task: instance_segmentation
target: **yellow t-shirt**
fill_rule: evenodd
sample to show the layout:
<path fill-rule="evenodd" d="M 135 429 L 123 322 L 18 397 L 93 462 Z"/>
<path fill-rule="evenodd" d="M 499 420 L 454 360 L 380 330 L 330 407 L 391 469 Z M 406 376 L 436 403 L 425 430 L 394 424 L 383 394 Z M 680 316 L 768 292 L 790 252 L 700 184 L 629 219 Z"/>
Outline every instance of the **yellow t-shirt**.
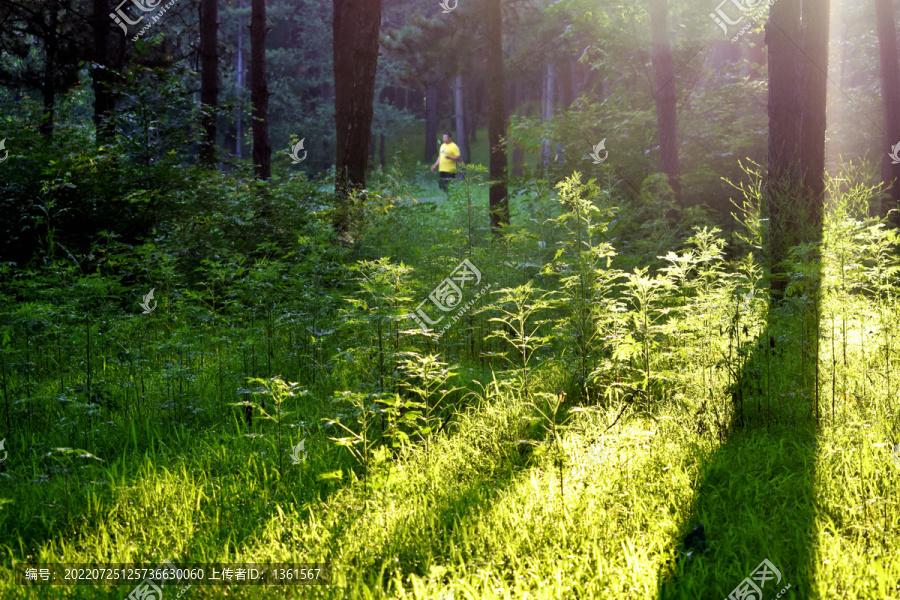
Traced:
<path fill-rule="evenodd" d="M 439 171 L 452 173 L 457 171 L 457 162 L 445 157 L 448 156 L 459 156 L 460 152 L 459 148 L 455 143 L 451 142 L 448 144 L 442 144 L 440 148 L 440 154 Z"/>

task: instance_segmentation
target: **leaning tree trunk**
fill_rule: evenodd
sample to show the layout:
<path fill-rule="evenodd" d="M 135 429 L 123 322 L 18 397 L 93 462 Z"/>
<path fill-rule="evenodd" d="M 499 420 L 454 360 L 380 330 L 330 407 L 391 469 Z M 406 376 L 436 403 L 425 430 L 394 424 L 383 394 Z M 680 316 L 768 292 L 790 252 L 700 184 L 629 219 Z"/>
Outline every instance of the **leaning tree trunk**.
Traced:
<path fill-rule="evenodd" d="M 218 13 L 217 0 L 200 0 L 200 46 L 201 68 L 201 90 L 200 94 L 201 108 L 201 127 L 203 131 L 203 136 L 200 149 L 200 161 L 207 166 L 212 167 L 215 162 L 215 148 L 217 133 L 217 112 L 219 89 L 218 56 L 217 34 L 218 26 Z"/>
<path fill-rule="evenodd" d="M 766 248 L 771 277 L 770 287 L 773 299 L 780 300 L 788 283 L 783 261 L 787 258 L 787 250 L 793 243 L 792 237 L 800 224 L 795 219 L 796 208 L 790 205 L 791 199 L 799 195 L 801 188 L 799 158 L 801 100 L 800 95 L 800 0 L 780 0 L 771 7 L 766 29 L 769 75 L 768 102 L 769 128 L 766 200 L 768 217 Z"/>
<path fill-rule="evenodd" d="M 900 96 L 900 66 L 898 62 L 897 37 L 894 10 L 891 0 L 875 0 L 876 20 L 879 45 L 879 54 L 881 89 L 884 125 L 883 129 L 882 166 L 882 189 L 888 194 L 879 214 L 884 215 L 891 209 L 900 209 L 900 163 L 896 164 L 888 155 L 896 144 L 900 144 L 900 114 L 894 104 Z"/>
<path fill-rule="evenodd" d="M 504 141 L 507 136 L 507 119 L 504 71 L 502 47 L 502 17 L 501 0 L 486 0 L 485 17 L 487 42 L 486 48 L 488 79 L 488 90 L 489 118 L 488 137 L 490 153 L 489 168 L 490 185 L 489 196 L 490 225 L 493 234 L 501 234 L 501 225 L 510 225 L 510 217 L 507 193 L 507 156 Z"/>
<path fill-rule="evenodd" d="M 269 94 L 267 84 L 265 42 L 267 33 L 265 0 L 251 0 L 251 11 L 250 39 L 251 47 L 251 89 L 253 144 L 253 158 L 255 174 L 258 179 L 267 180 L 271 174 L 271 146 L 269 141 L 268 122 L 268 102 Z"/>
<path fill-rule="evenodd" d="M 825 195 L 825 154 L 826 108 L 830 15 L 830 0 L 802 0 L 802 22 L 803 28 L 801 91 L 802 103 L 800 145 L 800 172 L 803 179 L 803 197 L 806 233 L 801 241 L 814 242 L 820 241 Z"/>
<path fill-rule="evenodd" d="M 652 37 L 652 60 L 656 91 L 655 97 L 657 112 L 658 133 L 660 148 L 660 170 L 668 176 L 669 184 L 673 190 L 675 202 L 683 208 L 683 202 L 681 192 L 677 134 L 677 114 L 675 84 L 675 73 L 667 23 L 667 0 L 650 0 L 650 10 Z"/>
<path fill-rule="evenodd" d="M 382 0 L 333 0 L 333 60 L 334 66 L 336 145 L 335 209 L 334 229 L 340 235 L 346 237 L 352 218 L 354 195 L 361 193 L 365 186 L 368 157 L 369 138 L 371 130 L 382 8 Z"/>
<path fill-rule="evenodd" d="M 111 116 L 114 106 L 114 97 L 110 87 L 111 81 L 111 60 L 109 38 L 111 23 L 109 16 L 110 11 L 109 0 L 93 0 L 92 26 L 93 30 L 93 60 L 94 64 L 91 70 L 92 84 L 94 93 L 93 116 L 96 134 L 96 141 L 99 147 L 110 142 L 113 134 Z"/>

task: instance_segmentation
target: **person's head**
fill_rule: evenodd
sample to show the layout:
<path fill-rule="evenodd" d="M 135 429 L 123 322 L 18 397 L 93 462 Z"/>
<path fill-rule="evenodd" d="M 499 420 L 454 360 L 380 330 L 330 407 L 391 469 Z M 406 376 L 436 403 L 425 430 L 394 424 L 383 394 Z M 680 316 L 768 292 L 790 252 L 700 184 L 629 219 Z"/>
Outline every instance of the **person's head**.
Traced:
<path fill-rule="evenodd" d="M 447 144 L 451 142 L 452 141 L 452 137 L 451 133 L 447 132 L 446 131 L 443 135 L 443 143 Z"/>

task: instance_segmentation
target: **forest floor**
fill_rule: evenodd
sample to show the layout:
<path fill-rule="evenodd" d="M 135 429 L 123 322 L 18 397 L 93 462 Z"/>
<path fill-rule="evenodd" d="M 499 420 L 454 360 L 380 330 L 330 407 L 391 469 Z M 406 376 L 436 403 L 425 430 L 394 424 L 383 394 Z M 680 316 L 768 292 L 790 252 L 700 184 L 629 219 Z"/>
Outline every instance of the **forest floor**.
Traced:
<path fill-rule="evenodd" d="M 122 378 L 126 408 L 113 409 L 103 393 L 82 402 L 60 374 L 15 387 L 36 371 L 12 370 L 3 390 L 31 390 L 23 405 L 12 392 L 17 433 L 0 468 L 0 598 L 126 598 L 139 583 L 112 585 L 38 585 L 23 583 L 24 563 L 173 563 L 176 567 L 217 563 L 328 563 L 331 585 L 166 585 L 164 599 L 269 598 L 563 599 L 716 599 L 759 585 L 763 598 L 900 599 L 900 459 L 896 360 L 891 344 L 897 297 L 883 301 L 826 288 L 817 332 L 801 331 L 798 313 L 770 314 L 764 300 L 745 313 L 728 312 L 736 287 L 717 289 L 741 269 L 719 258 L 717 275 L 688 284 L 658 290 L 654 344 L 638 335 L 640 318 L 620 322 L 638 329 L 617 338 L 631 355 L 611 354 L 623 365 L 648 361 L 644 388 L 611 375 L 606 389 L 578 398 L 564 394 L 565 366 L 549 360 L 501 375 L 495 364 L 464 355 L 475 334 L 456 332 L 442 355 L 456 375 L 422 368 L 394 401 L 420 399 L 407 406 L 353 392 L 347 369 L 359 362 L 355 377 L 376 376 L 378 355 L 350 351 L 350 337 L 332 343 L 341 356 L 301 391 L 269 378 L 245 387 L 248 361 L 272 360 L 286 380 L 299 380 L 331 331 L 324 319 L 309 328 L 315 339 L 302 343 L 271 314 L 257 322 L 221 321 L 222 329 L 178 329 L 177 306 L 160 307 L 156 329 L 129 335 L 144 353 L 125 361 L 98 331 L 85 361 L 68 363 L 108 382 Z M 457 199 L 431 207 L 405 207 L 408 221 L 394 222 L 373 251 L 406 258 L 415 267 L 448 262 L 441 232 L 447 223 L 463 224 L 469 216 Z M 47 336 L 21 364 L 55 360 L 52 334 Z M 412 412 L 423 420 L 401 435 L 396 422 Z M 451 398 L 455 404 L 447 420 L 426 420 Z M 663 332 L 664 319 L 677 313 L 684 322 Z M 632 292 L 645 279 L 640 270 L 627 276 Z M 251 348 L 250 330 L 269 332 Z M 377 327 L 360 335 L 371 348 Z M 410 293 L 419 299 L 431 288 L 424 284 Z M 703 312 L 706 326 L 685 324 Z M 733 314 L 747 320 L 728 330 Z M 201 367 L 187 368 L 196 352 Z M 145 384 L 148 392 L 128 405 Z M 472 262 L 490 265 L 486 254 Z M 822 263 L 836 264 L 834 251 Z"/>

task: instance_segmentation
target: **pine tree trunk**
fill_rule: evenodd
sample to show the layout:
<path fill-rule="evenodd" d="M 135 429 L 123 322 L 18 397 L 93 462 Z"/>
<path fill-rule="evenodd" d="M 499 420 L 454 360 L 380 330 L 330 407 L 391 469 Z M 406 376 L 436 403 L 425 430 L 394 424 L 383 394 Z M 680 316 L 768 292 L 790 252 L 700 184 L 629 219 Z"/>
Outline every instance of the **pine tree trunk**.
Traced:
<path fill-rule="evenodd" d="M 211 168 L 215 163 L 215 149 L 217 134 L 217 115 L 216 111 L 218 104 L 219 86 L 217 33 L 219 25 L 217 0 L 200 0 L 200 47 L 201 69 L 201 90 L 200 94 L 201 108 L 201 126 L 203 133 L 200 150 L 200 161 Z"/>
<path fill-rule="evenodd" d="M 438 88 L 434 85 L 427 86 L 425 97 L 425 137 L 424 162 L 427 164 L 435 160 L 438 150 L 437 144 L 438 128 L 438 119 L 437 106 Z"/>
<path fill-rule="evenodd" d="M 457 75 L 454 80 L 454 101 L 455 123 L 455 131 L 456 143 L 460 146 L 461 163 L 469 162 L 470 158 L 468 145 L 465 140 L 465 117 L 463 89 L 463 79 L 462 75 Z"/>
<path fill-rule="evenodd" d="M 541 118 L 545 123 L 553 118 L 554 111 L 556 84 L 555 69 L 552 62 L 547 62 L 544 73 L 541 102 Z M 540 147 L 540 159 L 542 166 L 547 167 L 552 160 L 552 155 L 550 147 L 551 143 L 549 139 L 543 138 Z"/>
<path fill-rule="evenodd" d="M 251 18 L 250 33 L 251 55 L 251 90 L 253 142 L 253 158 L 255 174 L 258 179 L 265 180 L 271 176 L 271 148 L 268 129 L 268 104 L 269 94 L 267 84 L 265 42 L 268 30 L 266 24 L 266 9 L 265 0 L 251 0 Z"/>
<path fill-rule="evenodd" d="M 236 159 L 242 159 L 243 124 L 242 119 L 243 110 L 244 70 L 243 45 L 243 22 L 242 18 L 237 18 L 237 42 L 236 65 L 236 91 L 237 103 L 235 155 Z M 244 0 L 240 0 L 239 6 L 242 10 L 245 7 Z"/>
<path fill-rule="evenodd" d="M 93 44 L 93 59 L 94 65 L 91 70 L 92 84 L 94 93 L 93 116 L 96 133 L 96 141 L 99 146 L 107 144 L 111 141 L 112 136 L 111 117 L 114 107 L 114 99 L 110 86 L 111 81 L 110 70 L 111 62 L 109 38 L 111 23 L 109 16 L 110 11 L 109 0 L 93 0 L 93 8 L 92 23 L 94 39 Z"/>
<path fill-rule="evenodd" d="M 900 209 L 900 164 L 894 164 L 889 154 L 894 146 L 900 143 L 900 115 L 895 104 L 900 95 L 900 66 L 898 60 L 897 40 L 895 14 L 891 0 L 875 0 L 876 21 L 879 45 L 879 57 L 882 101 L 884 124 L 883 128 L 882 167 L 882 188 L 888 195 L 879 212 L 883 217 L 890 209 Z"/>
<path fill-rule="evenodd" d="M 58 14 L 57 10 L 50 10 L 50 23 L 44 38 L 44 69 L 42 85 L 43 113 L 39 128 L 41 135 L 48 141 L 52 139 L 54 129 L 55 113 L 56 73 L 56 61 L 58 46 Z"/>
<path fill-rule="evenodd" d="M 335 199 L 336 205 L 334 228 L 337 233 L 345 237 L 354 218 L 352 202 L 355 195 L 365 188 L 369 140 L 371 131 L 382 9 L 382 0 L 333 0 L 333 52 L 335 95 L 336 155 Z"/>
<path fill-rule="evenodd" d="M 680 169 L 678 152 L 677 115 L 674 62 L 672 56 L 667 23 L 667 0 L 650 0 L 650 10 L 652 37 L 652 60 L 656 90 L 655 96 L 657 112 L 658 133 L 660 148 L 660 170 L 667 175 L 674 194 L 674 201 L 683 208 L 680 180 Z"/>
<path fill-rule="evenodd" d="M 800 171 L 803 177 L 803 186 L 807 233 L 803 241 L 820 241 L 825 195 L 825 146 L 827 81 L 830 19 L 830 0 L 802 0 L 803 55 L 802 59 L 801 98 Z"/>
<path fill-rule="evenodd" d="M 504 141 L 507 136 L 507 124 L 506 95 L 502 46 L 502 13 L 501 0 L 486 0 L 485 12 L 486 36 L 489 41 L 486 45 L 488 80 L 489 128 L 488 134 L 490 153 L 489 170 L 490 184 L 489 195 L 490 226 L 494 234 L 501 234 L 501 225 L 510 225 L 510 217 L 507 193 L 507 156 Z"/>
<path fill-rule="evenodd" d="M 512 160 L 512 175 L 515 177 L 522 177 L 524 170 L 524 150 L 517 140 L 513 145 Z M 522 90 L 523 86 L 522 82 L 517 82 L 514 87 L 515 91 L 515 96 L 514 105 L 516 112 L 523 101 L 524 95 Z"/>
<path fill-rule="evenodd" d="M 766 193 L 769 224 L 766 243 L 771 276 L 770 288 L 774 299 L 781 299 L 787 283 L 783 262 L 787 257 L 787 251 L 798 226 L 787 202 L 799 195 L 801 188 L 799 165 L 800 119 L 801 110 L 800 91 L 800 0 L 779 0 L 771 8 L 766 30 L 766 43 L 768 47 L 769 80 L 768 103 L 769 124 L 767 189 Z"/>

